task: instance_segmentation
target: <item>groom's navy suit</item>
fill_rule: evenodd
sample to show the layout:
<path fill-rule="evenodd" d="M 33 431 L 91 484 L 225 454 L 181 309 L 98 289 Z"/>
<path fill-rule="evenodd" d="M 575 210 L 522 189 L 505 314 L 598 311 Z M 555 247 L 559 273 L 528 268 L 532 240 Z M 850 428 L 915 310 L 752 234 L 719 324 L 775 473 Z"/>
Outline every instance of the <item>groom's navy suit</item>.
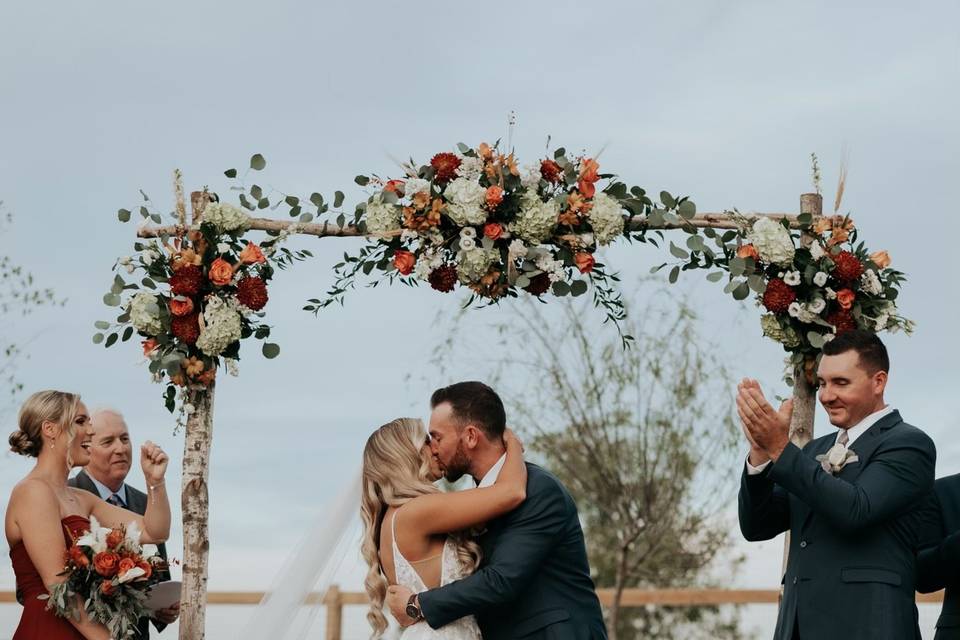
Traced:
<path fill-rule="evenodd" d="M 518 638 L 588 640 L 607 638 L 600 606 L 590 574 L 583 534 L 573 499 L 558 479 L 538 466 L 528 463 L 527 499 L 514 511 L 489 523 L 487 531 L 479 538 L 483 553 L 482 568 L 467 578 L 421 594 L 419 599 L 422 611 L 429 625 L 435 629 L 466 615 L 476 614 L 484 640 L 504 640 Z"/>
<path fill-rule="evenodd" d="M 937 623 L 936 640 L 960 640 L 960 473 L 936 480 L 934 493 L 931 498 L 934 527 L 933 535 L 935 544 L 918 553 L 918 568 L 917 589 L 922 592 L 931 592 L 946 588 L 942 611 Z"/>
<path fill-rule="evenodd" d="M 916 551 L 922 535 L 923 504 L 933 486 L 936 451 L 932 440 L 920 430 L 905 423 L 895 410 L 868 428 L 850 446 L 860 461 L 848 464 L 835 476 L 823 470 L 815 456 L 826 452 L 836 442 L 835 432 L 817 439 L 802 449 L 790 443 L 777 460 L 757 475 L 743 474 L 739 499 L 740 527 L 747 541 L 766 540 L 790 530 L 789 560 L 783 582 L 784 588 L 774 640 L 792 640 L 797 632 L 805 640 L 920 640 L 915 599 Z"/>

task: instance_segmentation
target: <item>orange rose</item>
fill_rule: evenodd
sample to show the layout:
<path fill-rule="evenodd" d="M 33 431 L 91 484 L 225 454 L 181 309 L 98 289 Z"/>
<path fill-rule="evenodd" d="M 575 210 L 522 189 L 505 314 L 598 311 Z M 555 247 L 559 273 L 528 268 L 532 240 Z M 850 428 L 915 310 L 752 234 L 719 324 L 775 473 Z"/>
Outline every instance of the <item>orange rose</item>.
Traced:
<path fill-rule="evenodd" d="M 115 575 L 117 571 L 117 566 L 120 560 L 118 555 L 112 552 L 106 551 L 95 554 L 93 558 L 93 563 L 95 571 L 102 576 L 107 577 L 111 577 Z"/>
<path fill-rule="evenodd" d="M 486 204 L 489 209 L 494 209 L 503 201 L 504 191 L 500 186 L 492 185 L 486 189 Z"/>
<path fill-rule="evenodd" d="M 755 260 L 759 260 L 759 254 L 757 250 L 754 245 L 750 244 L 746 244 L 739 247 L 736 253 L 737 257 L 744 259 L 751 258 Z"/>
<path fill-rule="evenodd" d="M 117 574 L 121 577 L 136 566 L 136 563 L 130 558 L 124 558 L 119 561 L 118 568 Z"/>
<path fill-rule="evenodd" d="M 877 251 L 869 256 L 871 261 L 875 264 L 878 268 L 883 269 L 887 267 L 891 264 L 891 259 L 887 251 Z"/>
<path fill-rule="evenodd" d="M 594 269 L 595 261 L 593 255 L 587 252 L 579 252 L 574 255 L 574 262 L 581 273 L 589 273 Z"/>
<path fill-rule="evenodd" d="M 485 225 L 483 230 L 484 236 L 492 240 L 496 240 L 500 238 L 503 234 L 504 230 L 503 226 L 498 223 L 489 223 Z"/>
<path fill-rule="evenodd" d="M 208 273 L 209 280 L 216 286 L 223 286 L 229 284 L 233 278 L 234 268 L 229 262 L 221 258 L 217 258 L 210 266 Z"/>
<path fill-rule="evenodd" d="M 139 579 L 144 580 L 148 579 L 152 576 L 153 569 L 152 565 L 146 561 L 142 560 L 138 562 L 135 565 L 144 571 L 144 575 Z"/>
<path fill-rule="evenodd" d="M 76 545 L 72 545 L 68 552 L 68 556 L 75 566 L 85 568 L 89 566 L 90 562 L 86 554 Z"/>
<path fill-rule="evenodd" d="M 116 589 L 111 580 L 104 580 L 101 584 L 100 590 L 102 594 L 106 596 L 110 596 L 115 593 Z"/>
<path fill-rule="evenodd" d="M 240 261 L 244 264 L 260 264 L 266 262 L 266 258 L 259 246 L 249 241 L 246 246 L 239 255 Z"/>
<path fill-rule="evenodd" d="M 156 340 L 152 338 L 142 341 L 142 345 L 143 351 L 144 356 L 148 356 L 159 346 Z"/>
<path fill-rule="evenodd" d="M 400 274 L 407 275 L 412 272 L 416 263 L 416 258 L 414 254 L 405 250 L 397 250 L 394 255 L 393 264 Z"/>
<path fill-rule="evenodd" d="M 850 310 L 856 297 L 854 292 L 847 288 L 837 291 L 836 297 L 838 304 L 845 310 Z"/>
<path fill-rule="evenodd" d="M 124 538 L 124 532 L 119 529 L 112 529 L 106 538 L 106 542 L 107 546 L 111 548 L 115 548 L 123 542 Z"/>
<path fill-rule="evenodd" d="M 383 191 L 388 192 L 394 193 L 402 197 L 404 193 L 405 181 L 397 179 L 387 181 L 384 187 Z"/>
<path fill-rule="evenodd" d="M 189 298 L 178 296 L 170 300 L 169 307 L 170 311 L 173 316 L 181 317 L 189 315 L 194 311 L 194 302 Z"/>

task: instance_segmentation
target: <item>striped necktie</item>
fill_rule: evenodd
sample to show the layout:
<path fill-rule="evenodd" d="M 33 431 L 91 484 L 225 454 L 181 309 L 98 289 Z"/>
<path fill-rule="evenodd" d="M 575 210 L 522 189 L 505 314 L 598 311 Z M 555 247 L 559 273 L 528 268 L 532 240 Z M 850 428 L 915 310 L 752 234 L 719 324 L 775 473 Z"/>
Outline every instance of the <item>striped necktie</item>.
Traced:
<path fill-rule="evenodd" d="M 118 507 L 125 508 L 125 505 L 119 496 L 114 492 L 108 499 L 107 497 L 107 502 L 113 505 Z"/>
<path fill-rule="evenodd" d="M 843 428 L 838 435 L 836 443 L 846 446 L 849 441 L 849 436 L 847 430 Z"/>

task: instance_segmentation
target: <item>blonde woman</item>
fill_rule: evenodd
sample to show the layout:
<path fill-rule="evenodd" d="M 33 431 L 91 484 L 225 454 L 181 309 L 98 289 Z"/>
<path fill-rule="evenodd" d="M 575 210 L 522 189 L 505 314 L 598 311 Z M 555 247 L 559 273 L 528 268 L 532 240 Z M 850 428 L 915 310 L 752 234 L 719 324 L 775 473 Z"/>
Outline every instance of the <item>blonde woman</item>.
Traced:
<path fill-rule="evenodd" d="M 449 584 L 472 573 L 479 564 L 479 547 L 466 531 L 503 515 L 518 507 L 525 500 L 527 472 L 520 442 L 509 430 L 504 433 L 505 460 L 496 482 L 488 487 L 448 493 L 441 492 L 433 483 L 444 473 L 431 451 L 429 438 L 420 419 L 401 418 L 382 426 L 367 441 L 363 457 L 361 510 L 364 528 L 362 552 L 370 568 L 364 585 L 372 602 L 368 618 L 375 638 L 381 637 L 388 625 L 382 609 L 388 585 L 401 585 L 415 592 Z M 402 639 L 474 640 L 481 637 L 475 617 L 466 616 L 434 631 L 423 620 L 404 628 Z"/>
<path fill-rule="evenodd" d="M 110 504 L 85 491 L 67 486 L 67 478 L 71 467 L 87 465 L 93 433 L 87 409 L 78 395 L 60 391 L 41 391 L 30 396 L 19 411 L 19 428 L 9 436 L 11 451 L 37 459 L 34 468 L 13 488 L 5 516 L 5 531 L 17 584 L 17 590 L 24 607 L 19 625 L 12 640 L 110 640 L 107 627 L 90 620 L 82 613 L 79 620 L 59 618 L 49 611 L 41 597 L 48 594 L 48 587 L 61 581 L 63 560 L 69 541 L 89 528 L 89 518 L 94 515 L 103 526 L 114 527 L 136 522 L 142 532 L 142 543 L 158 543 L 166 541 L 170 526 L 170 509 L 164 485 L 164 477 L 168 461 L 167 455 L 157 446 L 147 441 L 141 448 L 141 463 L 148 489 L 149 500 L 145 515 L 140 516 Z"/>

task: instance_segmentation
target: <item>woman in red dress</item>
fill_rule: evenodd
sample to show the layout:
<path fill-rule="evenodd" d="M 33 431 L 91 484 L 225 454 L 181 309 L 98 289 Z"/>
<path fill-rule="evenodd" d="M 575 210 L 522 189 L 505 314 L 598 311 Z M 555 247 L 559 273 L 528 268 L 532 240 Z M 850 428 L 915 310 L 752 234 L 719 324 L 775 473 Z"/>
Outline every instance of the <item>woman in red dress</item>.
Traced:
<path fill-rule="evenodd" d="M 106 527 L 116 527 L 136 521 L 142 532 L 141 543 L 158 543 L 167 540 L 170 524 L 170 510 L 163 480 L 169 458 L 160 448 L 148 441 L 141 449 L 141 462 L 148 489 L 148 505 L 144 517 L 116 507 L 85 491 L 69 487 L 67 483 L 68 473 L 73 466 L 83 466 L 90 460 L 88 451 L 93 434 L 87 409 L 78 395 L 59 391 L 41 391 L 30 396 L 19 411 L 19 429 L 11 434 L 9 441 L 13 452 L 37 458 L 36 466 L 12 490 L 5 517 L 5 531 L 16 578 L 18 599 L 23 603 L 24 609 L 13 640 L 111 640 L 107 627 L 89 620 L 84 612 L 78 620 L 60 618 L 46 608 L 47 587 L 63 580 L 58 574 L 63 570 L 65 553 L 70 540 L 89 528 L 89 519 L 92 514 Z"/>

